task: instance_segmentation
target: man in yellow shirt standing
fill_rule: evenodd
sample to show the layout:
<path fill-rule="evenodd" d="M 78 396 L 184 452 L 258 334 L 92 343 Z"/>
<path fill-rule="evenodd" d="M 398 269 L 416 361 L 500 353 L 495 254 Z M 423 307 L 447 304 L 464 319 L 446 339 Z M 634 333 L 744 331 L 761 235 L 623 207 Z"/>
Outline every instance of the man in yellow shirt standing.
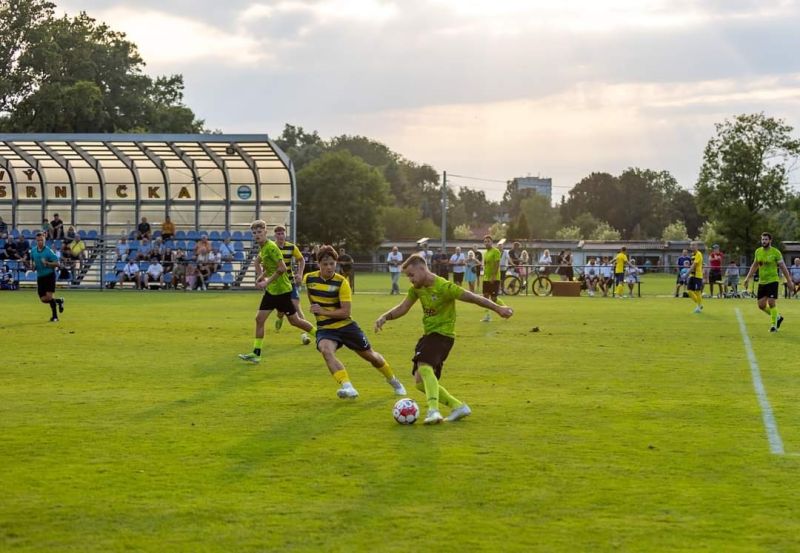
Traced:
<path fill-rule="evenodd" d="M 699 248 L 699 243 L 694 240 L 691 244 L 692 253 L 691 254 L 691 263 L 688 274 L 687 293 L 696 305 L 694 313 L 701 313 L 703 309 L 702 297 L 703 285 L 703 255 Z"/>
<path fill-rule="evenodd" d="M 624 279 L 626 266 L 628 265 L 628 259 L 625 246 L 624 245 L 612 260 L 612 263 L 614 267 L 614 282 L 615 286 L 614 293 L 617 298 L 622 298 L 624 289 Z"/>

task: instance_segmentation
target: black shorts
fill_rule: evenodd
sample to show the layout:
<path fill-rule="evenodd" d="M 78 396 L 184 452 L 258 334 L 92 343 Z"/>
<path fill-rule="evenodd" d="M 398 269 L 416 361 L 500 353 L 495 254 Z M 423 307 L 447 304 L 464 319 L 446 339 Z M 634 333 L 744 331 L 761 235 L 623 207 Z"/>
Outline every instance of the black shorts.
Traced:
<path fill-rule="evenodd" d="M 268 292 L 265 292 L 260 305 L 259 310 L 266 311 L 276 310 L 281 313 L 287 316 L 293 315 L 297 312 L 291 299 L 292 292 L 287 292 L 283 294 L 273 295 Z"/>
<path fill-rule="evenodd" d="M 499 290 L 499 281 L 490 281 L 484 280 L 482 284 L 482 294 L 486 296 L 497 297 Z"/>
<path fill-rule="evenodd" d="M 621 273 L 614 273 L 614 281 L 615 285 L 618 285 L 623 284 L 624 280 L 625 273 Z"/>
<path fill-rule="evenodd" d="M 690 277 L 687 285 L 687 289 L 693 291 L 703 291 L 703 279 L 698 277 Z"/>
<path fill-rule="evenodd" d="M 372 348 L 366 335 L 357 323 L 353 322 L 345 327 L 334 329 L 327 329 L 318 327 L 316 338 L 317 350 L 319 346 L 320 341 L 325 339 L 333 341 L 337 343 L 337 349 L 345 346 L 354 351 L 366 351 Z"/>
<path fill-rule="evenodd" d="M 709 282 L 713 283 L 722 281 L 722 271 L 719 269 L 712 269 L 709 273 Z"/>
<path fill-rule="evenodd" d="M 435 333 L 422 336 L 415 347 L 415 354 L 412 359 L 413 363 L 412 375 L 416 373 L 419 364 L 426 364 L 432 367 L 437 378 L 440 378 L 443 365 L 447 358 L 454 343 L 454 338 Z"/>
<path fill-rule="evenodd" d="M 777 299 L 778 295 L 779 287 L 779 282 L 773 282 L 766 284 L 759 284 L 757 291 L 757 299 L 766 298 Z"/>
<path fill-rule="evenodd" d="M 459 273 L 453 272 L 453 277 L 454 283 L 458 284 L 462 284 L 464 279 L 464 273 Z"/>
<path fill-rule="evenodd" d="M 47 293 L 51 293 L 55 292 L 56 284 L 56 276 L 55 271 L 47 275 L 37 277 L 37 287 L 39 298 L 44 297 Z"/>

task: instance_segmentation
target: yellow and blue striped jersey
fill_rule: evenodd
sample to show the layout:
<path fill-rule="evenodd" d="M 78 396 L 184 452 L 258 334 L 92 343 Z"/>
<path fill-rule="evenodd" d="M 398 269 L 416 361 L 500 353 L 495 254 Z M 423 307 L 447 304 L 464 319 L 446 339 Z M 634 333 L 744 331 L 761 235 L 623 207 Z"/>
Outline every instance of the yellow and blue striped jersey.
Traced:
<path fill-rule="evenodd" d="M 302 254 L 295 244 L 290 242 L 286 241 L 283 246 L 278 245 L 278 246 L 282 253 L 284 262 L 287 268 L 287 274 L 291 281 L 294 279 L 294 275 L 292 265 L 293 260 L 295 261 L 303 259 Z"/>
<path fill-rule="evenodd" d="M 344 302 L 352 303 L 352 292 L 347 278 L 335 272 L 331 279 L 325 280 L 320 274 L 319 270 L 305 274 L 303 281 L 306 288 L 310 303 L 318 303 L 324 311 L 332 311 L 341 307 Z M 350 318 L 342 319 L 332 318 L 323 314 L 315 315 L 319 329 L 336 329 L 345 327 L 354 321 Z"/>

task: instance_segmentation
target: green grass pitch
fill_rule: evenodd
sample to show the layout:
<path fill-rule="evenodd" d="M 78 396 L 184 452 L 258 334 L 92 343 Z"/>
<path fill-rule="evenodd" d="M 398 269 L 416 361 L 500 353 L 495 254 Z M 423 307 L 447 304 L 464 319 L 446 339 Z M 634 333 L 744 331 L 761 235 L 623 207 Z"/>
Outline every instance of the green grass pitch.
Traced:
<path fill-rule="evenodd" d="M 689 299 L 671 298 L 672 277 L 647 275 L 641 299 L 510 297 L 515 317 L 481 324 L 482 309 L 459 302 L 458 337 L 441 381 L 474 410 L 464 421 L 432 427 L 396 425 L 390 413 L 395 397 L 377 371 L 345 349 L 339 353 L 361 395 L 356 401 L 337 400 L 334 383 L 315 348 L 300 346 L 299 331 L 286 326 L 276 335 L 269 320 L 264 359 L 259 367 L 242 363 L 236 354 L 250 351 L 258 292 L 203 292 L 65 291 L 66 309 L 59 324 L 48 324 L 49 312 L 32 290 L 0 293 L 2 362 L 0 366 L 0 551 L 789 551 L 799 549 L 800 522 L 796 485 L 800 468 L 800 366 L 800 301 L 778 301 L 787 323 L 774 335 L 753 300 L 707 300 L 704 314 L 694 316 Z M 388 295 L 388 275 L 359 275 L 352 313 L 424 410 L 424 397 L 412 387 L 409 358 L 421 330 L 419 306 L 375 335 L 373 320 L 399 299 Z M 772 454 L 735 310 L 741 310 L 785 454 Z"/>

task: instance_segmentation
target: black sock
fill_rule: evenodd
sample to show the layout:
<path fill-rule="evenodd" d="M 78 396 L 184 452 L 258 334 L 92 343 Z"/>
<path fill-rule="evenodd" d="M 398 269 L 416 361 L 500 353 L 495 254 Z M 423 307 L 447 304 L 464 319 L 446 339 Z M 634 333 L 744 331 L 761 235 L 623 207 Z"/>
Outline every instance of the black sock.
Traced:
<path fill-rule="evenodd" d="M 256 355 L 260 357 L 261 353 L 261 348 L 255 348 L 253 352 Z"/>
<path fill-rule="evenodd" d="M 51 307 L 52 315 L 53 318 L 57 318 L 56 309 L 56 305 L 57 305 L 55 300 L 51 300 L 49 303 L 50 307 Z"/>

